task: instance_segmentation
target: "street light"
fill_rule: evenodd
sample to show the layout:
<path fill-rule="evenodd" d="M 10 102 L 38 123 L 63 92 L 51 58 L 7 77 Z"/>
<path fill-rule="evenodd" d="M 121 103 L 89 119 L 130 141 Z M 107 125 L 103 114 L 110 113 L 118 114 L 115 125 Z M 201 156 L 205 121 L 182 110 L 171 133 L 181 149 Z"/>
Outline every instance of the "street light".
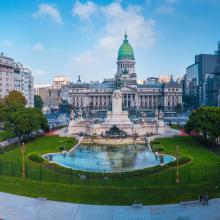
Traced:
<path fill-rule="evenodd" d="M 176 145 L 176 183 L 179 183 L 180 182 L 179 175 L 179 147 L 180 146 Z"/>
<path fill-rule="evenodd" d="M 26 172 L 25 167 L 25 153 L 26 149 L 24 143 L 24 141 L 20 147 L 20 151 L 22 156 L 22 178 L 26 178 L 26 173 L 25 170 Z"/>

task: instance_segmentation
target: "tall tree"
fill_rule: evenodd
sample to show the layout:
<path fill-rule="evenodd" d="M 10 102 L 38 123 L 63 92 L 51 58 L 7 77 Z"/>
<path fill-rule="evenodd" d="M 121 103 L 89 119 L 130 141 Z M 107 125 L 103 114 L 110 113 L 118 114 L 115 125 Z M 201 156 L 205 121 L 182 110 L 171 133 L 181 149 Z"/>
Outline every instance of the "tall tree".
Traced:
<path fill-rule="evenodd" d="M 6 105 L 7 105 L 14 103 L 20 103 L 18 104 L 26 105 L 27 101 L 26 103 L 26 99 L 21 92 L 13 90 L 14 91 L 10 91 L 9 94 L 10 95 L 7 95 L 4 99 Z"/>
<path fill-rule="evenodd" d="M 43 106 L 44 103 L 41 97 L 42 96 L 36 95 L 34 95 L 34 107 L 41 110 Z"/>
<path fill-rule="evenodd" d="M 47 120 L 41 111 L 35 108 L 25 108 L 25 106 L 21 104 L 17 103 L 14 103 L 7 105 L 0 110 L 0 118 L 4 125 L 5 130 L 11 132 L 17 136 L 18 138 L 19 136 L 19 142 L 23 136 L 29 136 L 31 132 L 36 131 L 40 130 L 38 129 L 43 129 L 44 131 L 48 130 L 48 125 Z"/>
<path fill-rule="evenodd" d="M 189 117 L 189 119 L 186 124 L 185 127 L 186 132 L 190 133 L 193 131 L 197 132 L 197 133 L 202 135 L 204 142 L 206 142 L 209 138 L 214 144 L 219 137 L 220 135 L 220 108 L 214 107 L 203 107 L 193 111 Z"/>

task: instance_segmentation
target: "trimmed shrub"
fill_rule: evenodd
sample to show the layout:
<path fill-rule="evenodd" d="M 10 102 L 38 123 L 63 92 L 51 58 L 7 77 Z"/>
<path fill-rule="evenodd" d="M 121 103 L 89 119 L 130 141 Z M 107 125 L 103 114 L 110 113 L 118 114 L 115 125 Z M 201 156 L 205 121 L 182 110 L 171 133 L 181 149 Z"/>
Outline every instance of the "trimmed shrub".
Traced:
<path fill-rule="evenodd" d="M 179 165 L 185 164 L 191 161 L 191 159 L 185 156 L 181 157 L 180 157 L 178 161 L 179 163 Z M 176 166 L 176 160 L 174 161 L 170 162 L 172 163 L 167 164 L 167 166 L 173 166 L 171 167 Z"/>
<path fill-rule="evenodd" d="M 40 155 L 34 153 L 30 155 L 29 158 L 30 160 L 37 163 L 41 163 L 45 161 L 44 160 Z"/>
<path fill-rule="evenodd" d="M 73 143 L 73 140 L 71 139 L 69 139 L 65 142 L 69 143 Z"/>
<path fill-rule="evenodd" d="M 62 151 L 66 150 L 64 148 L 64 146 L 61 146 L 57 148 L 58 150 L 62 152 Z"/>

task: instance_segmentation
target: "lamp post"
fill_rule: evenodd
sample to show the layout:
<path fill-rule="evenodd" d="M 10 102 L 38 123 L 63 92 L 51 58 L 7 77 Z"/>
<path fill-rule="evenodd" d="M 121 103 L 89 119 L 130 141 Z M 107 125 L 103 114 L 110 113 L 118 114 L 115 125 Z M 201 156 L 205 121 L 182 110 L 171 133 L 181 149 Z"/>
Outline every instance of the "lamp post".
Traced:
<path fill-rule="evenodd" d="M 179 160 L 178 162 L 179 158 L 179 147 L 180 146 L 176 145 L 176 183 L 179 183 L 180 182 L 179 175 Z"/>
<path fill-rule="evenodd" d="M 25 151 L 26 151 L 24 143 L 24 141 L 20 147 L 20 151 L 22 156 L 22 178 L 26 178 L 25 162 Z"/>

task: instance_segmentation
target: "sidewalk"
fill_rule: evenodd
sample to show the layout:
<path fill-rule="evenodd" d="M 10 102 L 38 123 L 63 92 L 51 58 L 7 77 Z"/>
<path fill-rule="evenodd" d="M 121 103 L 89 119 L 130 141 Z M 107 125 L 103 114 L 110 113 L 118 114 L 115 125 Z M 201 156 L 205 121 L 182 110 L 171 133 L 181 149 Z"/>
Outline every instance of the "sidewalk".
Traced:
<path fill-rule="evenodd" d="M 220 199 L 214 199 L 210 201 L 208 206 L 203 206 L 199 203 L 197 201 L 178 204 L 154 206 L 144 206 L 135 208 L 131 206 L 109 206 L 87 205 L 50 201 L 43 199 L 37 199 L 14 195 L 0 192 L 0 219 L 9 220 L 80 220 L 161 220 L 199 220 L 203 219 L 212 220 L 220 220 Z"/>

